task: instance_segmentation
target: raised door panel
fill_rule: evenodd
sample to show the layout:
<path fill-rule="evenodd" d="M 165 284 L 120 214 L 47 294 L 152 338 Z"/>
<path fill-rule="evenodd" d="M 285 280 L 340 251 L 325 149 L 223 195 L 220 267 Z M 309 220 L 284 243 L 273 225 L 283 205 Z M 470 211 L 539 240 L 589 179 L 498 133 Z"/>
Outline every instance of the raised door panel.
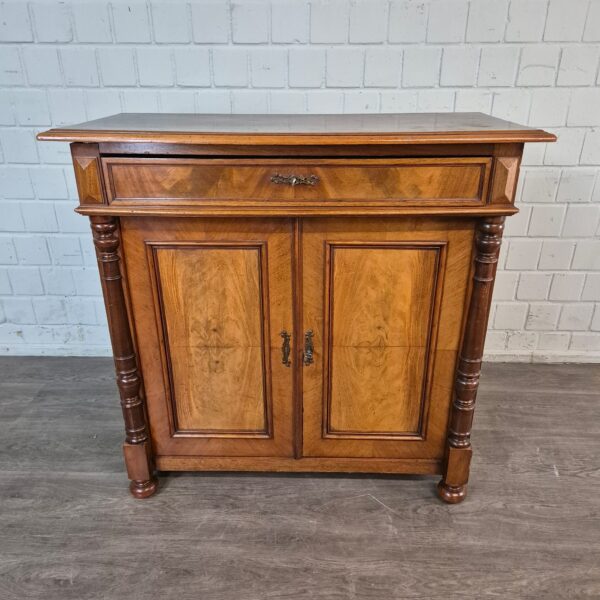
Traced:
<path fill-rule="evenodd" d="M 233 220 L 124 219 L 122 224 L 124 256 L 129 275 L 131 300 L 146 391 L 151 431 L 156 451 L 159 456 L 199 455 L 271 455 L 288 456 L 292 454 L 292 369 L 282 364 L 280 331 L 292 331 L 292 237 L 290 221 L 272 220 L 259 223 Z"/>
<path fill-rule="evenodd" d="M 460 336 L 463 310 L 467 289 L 473 234 L 473 222 L 428 220 L 317 219 L 305 222 L 303 230 L 303 322 L 305 330 L 313 329 L 314 362 L 303 369 L 304 427 L 303 453 L 307 456 L 394 457 L 442 458 L 452 386 L 453 373 Z"/>

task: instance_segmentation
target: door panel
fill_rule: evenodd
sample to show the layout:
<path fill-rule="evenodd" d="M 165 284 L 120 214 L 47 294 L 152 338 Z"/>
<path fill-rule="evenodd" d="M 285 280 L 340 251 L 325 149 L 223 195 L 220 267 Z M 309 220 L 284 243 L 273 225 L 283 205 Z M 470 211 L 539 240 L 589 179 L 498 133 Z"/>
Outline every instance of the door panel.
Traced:
<path fill-rule="evenodd" d="M 454 367 L 460 336 L 462 315 L 467 289 L 473 234 L 473 222 L 401 219 L 315 219 L 304 221 L 302 240 L 303 264 L 303 325 L 314 332 L 314 363 L 303 369 L 304 429 L 303 454 L 308 456 L 405 457 L 440 458 L 443 452 Z"/>
<path fill-rule="evenodd" d="M 292 452 L 292 406 L 293 398 L 292 369 L 282 364 L 280 331 L 292 332 L 292 229 L 289 220 L 242 221 L 238 220 L 122 219 L 124 261 L 129 274 L 131 298 L 144 380 L 146 384 L 149 417 L 154 446 L 158 455 L 269 455 L 290 456 Z"/>

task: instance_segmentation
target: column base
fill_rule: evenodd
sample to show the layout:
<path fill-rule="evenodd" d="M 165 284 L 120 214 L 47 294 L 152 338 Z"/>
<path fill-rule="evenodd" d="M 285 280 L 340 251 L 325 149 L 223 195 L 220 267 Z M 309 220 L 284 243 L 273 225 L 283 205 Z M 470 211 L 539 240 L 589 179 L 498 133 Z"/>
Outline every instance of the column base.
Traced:
<path fill-rule="evenodd" d="M 147 498 L 153 495 L 157 491 L 158 487 L 158 480 L 154 475 L 150 480 L 144 481 L 131 481 L 130 486 L 130 491 L 133 496 L 138 499 L 142 499 Z"/>
<path fill-rule="evenodd" d="M 443 479 L 437 485 L 438 496 L 445 502 L 451 504 L 456 504 L 462 502 L 466 498 L 467 492 L 467 485 L 451 486 L 446 484 Z"/>

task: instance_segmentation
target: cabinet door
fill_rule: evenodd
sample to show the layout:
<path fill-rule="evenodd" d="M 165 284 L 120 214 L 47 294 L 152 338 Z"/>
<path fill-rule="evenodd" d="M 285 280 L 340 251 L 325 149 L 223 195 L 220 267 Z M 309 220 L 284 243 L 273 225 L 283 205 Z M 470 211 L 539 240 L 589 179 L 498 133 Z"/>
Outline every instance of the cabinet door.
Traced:
<path fill-rule="evenodd" d="M 315 456 L 440 459 L 443 455 L 454 374 L 470 271 L 474 224 L 466 220 L 346 218 L 306 220 L 303 225 L 302 242 L 303 328 L 313 332 L 313 363 L 303 366 L 303 455 Z"/>
<path fill-rule="evenodd" d="M 121 224 L 124 260 L 128 275 L 131 306 L 144 382 L 154 451 L 160 456 L 290 456 L 292 452 L 292 368 L 282 363 L 282 331 L 292 332 L 292 226 L 289 220 L 277 219 L 267 220 L 147 218 L 123 218 Z"/>

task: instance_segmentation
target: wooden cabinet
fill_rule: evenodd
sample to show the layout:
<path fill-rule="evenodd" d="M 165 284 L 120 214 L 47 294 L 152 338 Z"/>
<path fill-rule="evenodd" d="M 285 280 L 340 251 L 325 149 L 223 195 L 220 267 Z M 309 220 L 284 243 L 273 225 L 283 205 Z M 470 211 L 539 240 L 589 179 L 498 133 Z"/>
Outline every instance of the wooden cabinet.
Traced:
<path fill-rule="evenodd" d="M 155 470 L 234 470 L 323 471 L 443 474 L 438 493 L 449 503 L 465 498 L 471 452 L 470 435 L 488 314 L 504 219 L 515 212 L 513 199 L 524 141 L 552 141 L 554 136 L 481 115 L 382 115 L 345 117 L 122 115 L 41 134 L 40 139 L 70 140 L 80 199 L 79 213 L 90 216 L 109 321 L 126 432 L 124 452 L 133 495 L 142 498 L 156 492 Z"/>

